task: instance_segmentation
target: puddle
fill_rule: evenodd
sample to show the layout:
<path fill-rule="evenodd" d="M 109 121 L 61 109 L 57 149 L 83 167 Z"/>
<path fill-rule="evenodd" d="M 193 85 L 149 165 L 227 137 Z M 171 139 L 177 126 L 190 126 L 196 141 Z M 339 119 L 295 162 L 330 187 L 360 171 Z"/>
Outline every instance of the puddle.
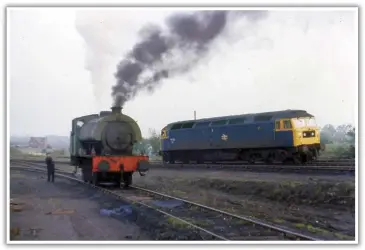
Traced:
<path fill-rule="evenodd" d="M 131 214 L 132 214 L 132 210 L 131 206 L 127 205 L 123 205 L 118 208 L 112 209 L 101 209 L 100 211 L 100 215 L 109 216 L 114 216 L 112 215 L 121 216 L 127 216 Z"/>
<path fill-rule="evenodd" d="M 161 201 L 158 200 L 154 201 L 151 203 L 153 204 L 160 207 L 169 208 L 173 208 L 177 207 L 182 206 L 184 202 L 183 201 L 175 200 L 165 200 Z"/>

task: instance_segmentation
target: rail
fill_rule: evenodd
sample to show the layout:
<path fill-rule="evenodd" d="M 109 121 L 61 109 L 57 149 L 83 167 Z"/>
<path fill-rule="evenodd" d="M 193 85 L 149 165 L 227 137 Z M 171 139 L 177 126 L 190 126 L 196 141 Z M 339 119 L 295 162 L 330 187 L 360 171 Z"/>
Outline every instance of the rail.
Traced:
<path fill-rule="evenodd" d="M 253 165 L 242 163 L 230 163 L 224 162 L 217 164 L 186 164 L 182 163 L 172 164 L 161 163 L 155 161 L 151 161 L 153 168 L 151 169 L 164 169 L 181 170 L 196 169 L 219 170 L 240 171 L 263 172 L 269 172 L 292 173 L 303 173 L 326 174 L 332 174 L 336 175 L 341 174 L 355 174 L 355 166 L 351 164 L 345 164 L 341 166 L 333 164 L 329 164 L 321 166 L 311 165 L 273 165 L 261 164 Z M 39 163 L 43 163 L 43 160 L 25 159 L 11 159 L 11 161 L 16 160 L 23 160 L 28 162 Z M 58 162 L 56 158 L 55 163 L 60 164 L 71 164 L 67 161 L 59 161 Z"/>

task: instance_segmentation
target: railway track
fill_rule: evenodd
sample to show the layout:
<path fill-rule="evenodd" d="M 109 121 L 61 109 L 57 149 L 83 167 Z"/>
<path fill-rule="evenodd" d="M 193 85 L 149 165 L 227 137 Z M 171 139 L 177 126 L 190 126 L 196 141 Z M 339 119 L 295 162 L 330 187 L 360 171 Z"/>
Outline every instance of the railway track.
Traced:
<path fill-rule="evenodd" d="M 151 161 L 153 168 L 166 169 L 203 169 L 220 170 L 241 171 L 264 172 L 296 173 L 304 173 L 327 174 L 335 175 L 340 174 L 355 174 L 355 164 L 351 160 L 346 163 L 346 161 L 341 165 L 337 165 L 327 161 L 325 165 L 281 165 L 255 164 L 255 165 L 243 163 L 233 163 L 225 162 L 213 164 L 183 164 L 185 163 L 169 164 L 163 163 L 159 161 Z M 38 163 L 42 163 L 45 161 L 37 160 L 25 160 L 28 162 Z M 66 161 L 55 161 L 55 163 L 60 164 L 70 164 Z"/>
<path fill-rule="evenodd" d="M 194 163 L 182 163 L 182 162 L 171 164 L 167 163 L 163 163 L 162 161 L 157 160 L 153 160 L 150 162 L 157 164 L 177 165 L 181 164 L 186 165 L 208 165 L 206 164 L 213 165 L 234 165 L 265 166 L 287 166 L 291 164 L 271 163 L 266 163 L 262 162 L 250 163 L 242 161 L 228 162 L 205 163 L 198 164 Z M 296 164 L 295 166 L 307 167 L 308 166 L 355 166 L 355 161 L 353 160 L 347 159 L 345 160 L 319 160 L 311 163 L 303 164 Z"/>
<path fill-rule="evenodd" d="M 188 227 L 201 233 L 203 239 L 219 240 L 228 241 L 232 240 L 237 241 L 261 241 L 265 240 L 276 241 L 299 240 L 304 241 L 315 241 L 324 240 L 292 230 L 251 218 L 233 214 L 200 204 L 136 186 L 131 186 L 131 189 L 126 190 L 118 188 L 98 187 L 84 182 L 70 173 L 59 171 L 55 172 L 57 176 L 79 182 L 81 184 L 90 186 L 107 194 L 112 195 L 120 199 L 152 209 L 169 217 L 170 221 L 174 224 Z M 21 161 L 14 161 L 10 168 L 15 169 L 21 169 L 27 171 L 40 172 L 45 173 L 45 167 L 38 164 Z"/>
<path fill-rule="evenodd" d="M 325 174 L 329 174 L 333 175 L 340 174 L 355 174 L 355 166 L 349 166 L 345 165 L 341 166 L 334 166 L 330 165 L 326 166 L 306 165 L 260 165 L 232 164 L 222 163 L 220 164 L 164 164 L 153 164 L 154 168 L 175 169 L 202 169 L 221 170 L 240 171 L 263 172 L 268 172 L 291 173 L 304 173 Z"/>

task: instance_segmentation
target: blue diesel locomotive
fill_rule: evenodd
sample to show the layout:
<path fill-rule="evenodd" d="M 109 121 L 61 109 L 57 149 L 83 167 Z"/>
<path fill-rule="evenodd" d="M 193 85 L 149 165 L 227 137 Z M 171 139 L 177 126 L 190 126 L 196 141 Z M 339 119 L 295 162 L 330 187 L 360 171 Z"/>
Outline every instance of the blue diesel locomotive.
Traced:
<path fill-rule="evenodd" d="M 164 162 L 173 164 L 177 161 L 185 163 L 192 161 L 199 163 L 225 161 L 246 161 L 253 163 L 259 161 L 263 161 L 267 163 L 277 162 L 288 163 L 305 163 L 316 159 L 319 155 L 321 147 L 320 144 L 320 133 L 319 128 L 316 124 L 315 117 L 304 110 L 285 110 L 281 111 L 210 118 L 204 119 L 183 121 L 171 123 L 164 127 L 161 132 L 161 154 Z"/>

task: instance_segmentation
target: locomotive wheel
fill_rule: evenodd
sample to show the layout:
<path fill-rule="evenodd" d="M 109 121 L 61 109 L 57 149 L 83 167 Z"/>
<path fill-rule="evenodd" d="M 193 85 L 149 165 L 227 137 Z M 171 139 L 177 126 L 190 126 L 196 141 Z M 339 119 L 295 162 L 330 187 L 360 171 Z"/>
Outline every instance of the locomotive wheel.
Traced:
<path fill-rule="evenodd" d="M 275 153 L 275 155 L 278 161 L 282 162 L 284 164 L 290 164 L 290 157 L 288 157 L 288 155 L 287 151 L 283 150 L 277 150 Z"/>
<path fill-rule="evenodd" d="M 301 158 L 301 163 L 306 163 L 310 162 L 311 156 L 309 155 L 302 155 Z"/>
<path fill-rule="evenodd" d="M 132 183 L 132 172 L 123 172 L 123 178 L 124 188 L 128 188 Z"/>
<path fill-rule="evenodd" d="M 162 159 L 163 163 L 169 163 L 169 157 L 168 153 L 164 152 L 162 154 Z"/>
<path fill-rule="evenodd" d="M 252 153 L 249 157 L 248 163 L 249 162 L 251 164 L 255 164 L 255 155 L 253 154 Z"/>
<path fill-rule="evenodd" d="M 266 164 L 272 164 L 274 159 L 270 156 L 271 157 L 266 158 L 265 161 Z"/>
<path fill-rule="evenodd" d="M 202 159 L 198 159 L 197 161 L 196 159 L 197 164 L 202 164 L 203 162 L 203 160 Z"/>
<path fill-rule="evenodd" d="M 98 185 L 98 174 L 97 173 L 93 173 L 92 175 L 92 179 L 91 183 L 96 186 Z"/>
<path fill-rule="evenodd" d="M 116 181 L 115 182 L 118 187 L 120 187 L 122 178 L 120 174 L 119 176 L 116 177 Z"/>
<path fill-rule="evenodd" d="M 171 164 L 175 164 L 175 160 L 172 154 L 173 153 L 168 153 L 168 158 L 167 156 L 168 160 L 168 163 Z"/>
<path fill-rule="evenodd" d="M 87 172 L 84 167 L 83 169 L 82 167 L 82 177 L 84 182 L 88 182 L 88 177 Z"/>
<path fill-rule="evenodd" d="M 318 159 L 318 157 L 319 153 L 317 149 L 314 149 L 312 152 L 313 156 L 312 154 L 312 160 L 314 160 L 314 161 Z"/>
<path fill-rule="evenodd" d="M 288 157 L 286 158 L 282 161 L 284 165 L 290 165 L 295 164 L 295 159 L 298 159 L 294 157 Z"/>
<path fill-rule="evenodd" d="M 293 158 L 293 162 L 294 164 L 298 164 L 298 165 L 302 163 L 305 163 L 305 157 L 304 159 L 302 155 L 300 158 L 296 155 L 294 155 Z"/>

